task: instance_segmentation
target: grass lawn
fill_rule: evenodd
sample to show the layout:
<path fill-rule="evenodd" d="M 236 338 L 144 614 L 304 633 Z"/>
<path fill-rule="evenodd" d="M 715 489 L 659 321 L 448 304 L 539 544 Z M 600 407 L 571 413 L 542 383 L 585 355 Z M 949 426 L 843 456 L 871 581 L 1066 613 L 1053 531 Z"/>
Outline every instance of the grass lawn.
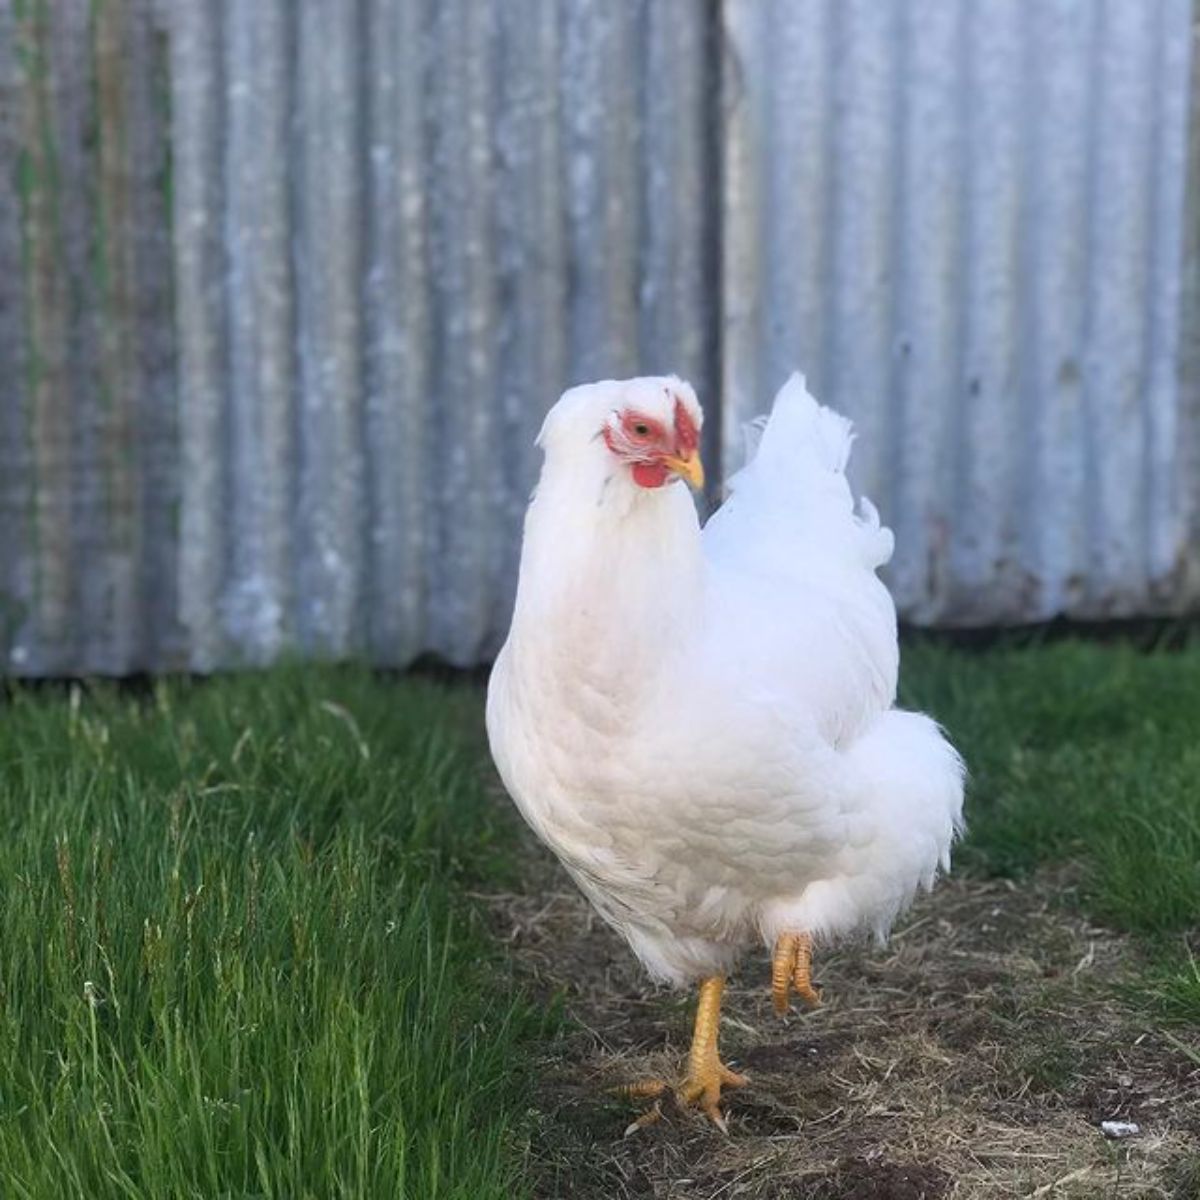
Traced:
<path fill-rule="evenodd" d="M 956 859 L 962 869 L 1020 878 L 1042 864 L 1073 862 L 1082 872 L 1080 896 L 1086 913 L 1107 925 L 1137 934 L 1148 956 L 1140 996 L 1165 1016 L 1200 1022 L 1200 969 L 1194 956 L 1200 946 L 1188 940 L 1200 931 L 1200 641 L 1176 652 L 1142 653 L 1130 646 L 1069 641 L 1043 645 L 1013 645 L 972 653 L 926 643 L 910 647 L 904 657 L 902 704 L 928 708 L 946 725 L 971 769 L 967 838 Z"/>
<path fill-rule="evenodd" d="M 546 1019 L 515 994 L 510 953 L 491 942 L 467 892 L 513 893 L 516 816 L 487 793 L 475 689 L 348 670 L 296 669 L 189 684 L 171 681 L 137 697 L 103 688 L 16 690 L 0 709 L 0 1196 L 41 1197 L 519 1198 L 532 1188 L 528 1070 Z M 1200 991 L 1193 938 L 1200 922 L 1200 647 L 1148 656 L 1127 647 L 1072 643 L 964 651 L 924 642 L 906 647 L 902 702 L 931 710 L 947 727 L 970 765 L 969 836 L 959 852 L 961 887 L 973 877 L 1015 879 L 1061 869 L 1070 881 L 1065 906 L 1134 937 L 1133 977 L 1125 972 L 1121 999 L 1195 1054 Z M 1016 1031 L 994 1061 L 1010 1064 L 1014 1105 L 1094 1053 L 1056 1026 L 1059 1045 L 1036 1045 L 1043 993 L 1036 973 L 1000 1013 L 987 997 L 1012 992 L 1003 971 L 990 983 L 979 975 L 958 1001 L 956 976 L 932 985 L 905 937 L 893 969 L 905 974 L 873 1034 L 857 1017 L 841 1032 L 836 1005 L 876 959 L 834 959 L 830 1008 L 804 1027 L 822 1054 L 845 1052 L 826 1086 L 864 1070 L 863 1088 L 873 1086 L 884 1030 L 905 1038 L 898 1061 L 939 1033 L 929 1016 L 939 995 L 961 1009 L 964 1063 L 979 1058 L 973 1040 Z M 778 1091 L 795 1074 L 793 1042 L 750 1041 L 765 1099 L 733 1101 L 748 1152 L 774 1153 L 806 1094 Z M 613 996 L 605 1058 L 625 1039 L 658 1038 L 656 1001 L 612 993 L 628 956 L 618 946 L 598 995 Z M 932 916 L 920 918 L 923 954 L 1004 907 L 1003 886 L 947 896 L 940 932 Z M 515 949 L 569 962 L 573 941 L 583 956 L 605 952 L 567 911 L 567 927 L 547 932 L 540 951 L 533 923 Z M 732 1005 L 740 1030 L 760 1029 L 757 1007 L 765 993 L 751 963 Z M 817 1122 L 844 1102 L 846 1130 L 870 1129 L 849 1098 L 807 1092 Z M 605 1109 L 581 1107 L 580 1146 L 610 1142 Z M 546 896 L 518 897 L 532 923 L 569 887 L 553 875 Z M 686 1017 L 677 1004 L 662 1016 L 662 1028 L 686 1036 Z M 931 1001 L 900 1013 L 900 999 L 925 982 Z M 714 1179 L 724 1181 L 726 1141 L 711 1139 Z M 563 1070 L 595 1090 L 595 1073 L 567 1060 Z M 710 1142 L 680 1151 L 698 1172 Z M 988 946 L 963 946 L 976 963 L 993 962 Z M 999 1067 L 984 1081 L 993 1090 L 1009 1087 Z M 630 1170 L 652 1169 L 630 1147 Z"/>
<path fill-rule="evenodd" d="M 311 670 L 159 686 L 142 699 L 94 689 L 18 691 L 0 713 L 0 1196 L 38 1198 L 274 1197 L 278 1198 L 516 1197 L 513 1114 L 523 1111 L 522 1039 L 535 1032 L 535 1016 L 501 983 L 504 964 L 461 899 L 462 886 L 497 869 L 497 811 L 484 792 L 475 753 L 462 750 L 463 716 L 474 718 L 476 695 L 419 681 L 385 682 L 354 670 Z"/>

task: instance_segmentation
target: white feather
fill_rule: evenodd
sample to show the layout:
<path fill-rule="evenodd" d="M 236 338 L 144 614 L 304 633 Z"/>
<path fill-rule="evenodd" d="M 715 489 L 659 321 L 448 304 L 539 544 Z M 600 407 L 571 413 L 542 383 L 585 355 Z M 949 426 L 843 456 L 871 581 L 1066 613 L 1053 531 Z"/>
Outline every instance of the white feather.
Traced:
<path fill-rule="evenodd" d="M 894 709 L 898 654 L 894 605 L 874 570 L 892 554 L 892 536 L 865 498 L 858 514 L 844 473 L 853 438 L 849 421 L 812 400 L 798 374 L 781 389 L 751 460 L 730 482 L 730 498 L 702 531 L 683 487 L 639 489 L 599 436 L 613 412 L 628 406 L 669 423 L 677 397 L 700 419 L 692 389 L 675 378 L 608 382 L 571 390 L 551 411 L 541 435 L 546 464 L 527 518 L 514 623 L 488 686 L 488 732 L 501 777 L 526 818 L 656 977 L 678 983 L 727 970 L 748 945 L 790 928 L 835 937 L 864 929 L 883 935 L 899 910 L 945 866 L 961 818 L 963 767 L 931 720 Z"/>

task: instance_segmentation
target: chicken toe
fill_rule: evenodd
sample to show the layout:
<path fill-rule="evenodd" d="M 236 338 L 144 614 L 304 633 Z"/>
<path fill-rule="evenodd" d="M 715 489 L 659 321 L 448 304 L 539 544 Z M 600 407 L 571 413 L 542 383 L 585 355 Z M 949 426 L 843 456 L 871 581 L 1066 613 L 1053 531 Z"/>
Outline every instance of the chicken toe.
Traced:
<path fill-rule="evenodd" d="M 811 965 L 813 944 L 811 934 L 799 932 L 786 932 L 777 937 L 772 964 L 772 993 L 776 1013 L 782 1015 L 788 1011 L 792 989 L 810 1007 L 817 1007 L 821 1002 L 820 991 L 814 987 L 811 981 Z"/>
<path fill-rule="evenodd" d="M 727 1133 L 727 1124 L 719 1104 L 722 1087 L 740 1088 L 748 1082 L 747 1078 L 723 1064 L 718 1053 L 718 1032 L 720 1007 L 724 986 L 724 977 L 715 976 L 702 981 L 687 1072 L 681 1083 L 672 1090 L 664 1080 L 654 1078 L 641 1080 L 620 1088 L 620 1094 L 633 1099 L 653 1099 L 653 1105 L 625 1129 L 626 1136 L 660 1120 L 662 1097 L 671 1090 L 681 1108 L 698 1107 L 722 1133 Z"/>

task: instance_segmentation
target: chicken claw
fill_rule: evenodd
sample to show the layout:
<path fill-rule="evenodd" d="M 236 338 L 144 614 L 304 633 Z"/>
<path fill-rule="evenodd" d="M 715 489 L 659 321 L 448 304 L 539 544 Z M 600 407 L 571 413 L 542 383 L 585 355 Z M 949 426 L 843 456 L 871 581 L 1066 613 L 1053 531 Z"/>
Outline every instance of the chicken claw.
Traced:
<path fill-rule="evenodd" d="M 748 1083 L 747 1078 L 725 1066 L 720 1059 L 717 1046 L 720 1007 L 724 984 L 724 977 L 714 976 L 702 982 L 686 1076 L 678 1086 L 672 1089 L 665 1081 L 658 1079 L 645 1079 L 618 1089 L 627 1098 L 653 1098 L 654 1104 L 626 1128 L 625 1136 L 656 1123 L 662 1116 L 661 1104 L 663 1095 L 671 1091 L 680 1107 L 699 1107 L 722 1133 L 728 1133 L 727 1125 L 719 1105 L 722 1086 L 739 1087 Z"/>
<path fill-rule="evenodd" d="M 775 1012 L 780 1015 L 786 1013 L 789 1006 L 791 988 L 810 1007 L 817 1007 L 821 1002 L 820 991 L 813 986 L 811 981 L 812 937 L 809 933 L 789 932 L 780 934 L 776 941 L 772 964 L 772 990 Z"/>
<path fill-rule="evenodd" d="M 692 1065 L 687 1076 L 676 1092 L 676 1099 L 683 1106 L 697 1105 L 722 1133 L 728 1133 L 727 1124 L 719 1106 L 722 1085 L 734 1088 L 747 1085 L 747 1077 L 731 1070 L 720 1062 L 714 1047 L 709 1061 L 700 1066 Z"/>

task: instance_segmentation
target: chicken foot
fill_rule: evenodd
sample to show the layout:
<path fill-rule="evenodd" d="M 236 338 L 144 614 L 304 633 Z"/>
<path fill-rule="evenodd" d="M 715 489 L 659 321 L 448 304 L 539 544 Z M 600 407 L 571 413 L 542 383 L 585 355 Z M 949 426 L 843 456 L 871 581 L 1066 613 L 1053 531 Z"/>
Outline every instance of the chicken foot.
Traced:
<path fill-rule="evenodd" d="M 662 1079 L 645 1079 L 621 1088 L 620 1093 L 629 1098 L 645 1098 L 655 1100 L 651 1107 L 626 1128 L 626 1135 L 655 1123 L 661 1116 L 662 1096 L 672 1091 L 676 1102 L 682 1107 L 698 1106 L 721 1132 L 727 1132 L 726 1122 L 719 1105 L 722 1086 L 739 1087 L 747 1083 L 746 1077 L 731 1070 L 721 1062 L 718 1051 L 718 1034 L 721 1002 L 725 983 L 724 976 L 712 976 L 702 981 L 686 1075 L 674 1089 Z"/>
<path fill-rule="evenodd" d="M 781 1016 L 788 1011 L 791 989 L 810 1007 L 817 1007 L 821 1002 L 820 992 L 811 983 L 811 966 L 813 943 L 810 933 L 786 932 L 777 937 L 772 962 L 772 990 L 775 1012 Z"/>

